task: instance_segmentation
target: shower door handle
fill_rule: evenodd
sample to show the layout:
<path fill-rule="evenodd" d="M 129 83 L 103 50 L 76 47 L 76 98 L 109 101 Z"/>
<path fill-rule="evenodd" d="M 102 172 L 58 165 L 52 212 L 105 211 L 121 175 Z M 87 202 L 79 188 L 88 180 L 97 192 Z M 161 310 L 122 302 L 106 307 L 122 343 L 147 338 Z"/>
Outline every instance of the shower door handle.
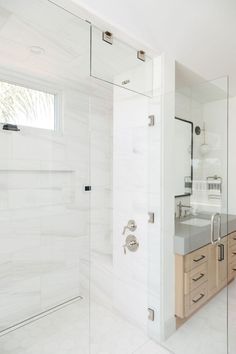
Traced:
<path fill-rule="evenodd" d="M 215 245 L 221 241 L 221 215 L 218 213 L 216 213 L 212 215 L 211 220 L 211 242 L 214 246 Z M 217 240 L 215 240 L 215 231 L 214 233 L 215 227 L 215 220 L 217 217 Z"/>

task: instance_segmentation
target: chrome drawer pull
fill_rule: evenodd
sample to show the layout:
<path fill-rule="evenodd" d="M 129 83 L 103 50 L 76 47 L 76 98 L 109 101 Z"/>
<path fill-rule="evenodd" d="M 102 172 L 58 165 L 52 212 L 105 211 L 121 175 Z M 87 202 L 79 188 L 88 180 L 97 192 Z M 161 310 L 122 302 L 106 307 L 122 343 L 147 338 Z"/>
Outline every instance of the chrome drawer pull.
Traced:
<path fill-rule="evenodd" d="M 194 262 L 198 262 L 204 259 L 205 257 L 206 256 L 202 255 L 197 259 L 193 259 Z"/>
<path fill-rule="evenodd" d="M 200 294 L 199 298 L 195 300 L 193 299 L 191 300 L 195 303 L 196 303 L 202 299 L 205 295 L 206 294 Z"/>
<path fill-rule="evenodd" d="M 204 277 L 205 274 L 204 273 L 200 273 L 199 277 L 195 278 L 192 278 L 192 280 L 196 282 L 197 281 Z"/>

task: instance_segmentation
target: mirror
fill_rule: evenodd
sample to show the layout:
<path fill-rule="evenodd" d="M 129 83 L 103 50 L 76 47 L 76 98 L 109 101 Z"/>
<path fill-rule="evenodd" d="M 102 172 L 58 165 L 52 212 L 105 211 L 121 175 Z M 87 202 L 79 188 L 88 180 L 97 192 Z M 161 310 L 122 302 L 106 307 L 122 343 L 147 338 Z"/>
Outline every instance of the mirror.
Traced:
<path fill-rule="evenodd" d="M 193 170 L 192 166 L 193 154 L 193 122 L 189 121 L 176 117 L 175 118 L 175 197 L 186 196 L 192 194 L 192 188 Z"/>

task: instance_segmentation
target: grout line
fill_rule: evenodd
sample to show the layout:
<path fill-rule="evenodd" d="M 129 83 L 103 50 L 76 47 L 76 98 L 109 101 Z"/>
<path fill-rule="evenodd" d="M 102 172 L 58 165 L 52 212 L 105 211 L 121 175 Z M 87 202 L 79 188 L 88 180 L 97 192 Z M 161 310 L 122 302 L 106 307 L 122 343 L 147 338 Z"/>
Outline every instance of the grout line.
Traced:
<path fill-rule="evenodd" d="M 175 354 L 174 352 L 162 344 L 156 342 L 151 339 L 149 339 L 140 346 L 133 352 L 131 353 L 134 354 L 136 353 L 141 349 L 147 344 L 150 342 L 150 343 L 154 343 L 157 347 L 157 350 L 159 346 L 160 348 L 165 350 L 170 354 Z"/>
<path fill-rule="evenodd" d="M 145 346 L 143 345 L 145 345 L 151 340 L 147 339 L 145 342 L 136 349 L 135 350 L 135 351 L 131 353 L 134 354 L 139 350 Z"/>

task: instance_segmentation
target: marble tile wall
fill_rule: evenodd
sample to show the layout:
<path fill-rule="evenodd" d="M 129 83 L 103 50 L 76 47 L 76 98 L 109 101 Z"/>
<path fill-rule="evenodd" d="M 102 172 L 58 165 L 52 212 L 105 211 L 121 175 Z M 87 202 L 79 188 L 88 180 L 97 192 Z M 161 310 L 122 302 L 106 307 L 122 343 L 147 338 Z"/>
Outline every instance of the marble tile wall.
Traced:
<path fill-rule="evenodd" d="M 124 316 L 134 323 L 145 329 L 147 324 L 147 306 L 148 302 L 147 295 L 148 257 L 147 223 L 148 217 L 148 108 L 149 98 L 138 95 L 123 89 L 116 87 L 114 90 L 114 121 L 113 132 L 114 136 L 113 151 L 113 248 L 113 295 L 114 307 Z M 133 234 L 137 237 L 139 244 L 139 249 L 134 253 L 127 250 L 126 255 L 124 252 L 125 237 L 129 234 Z M 133 233 L 127 230 L 126 234 L 122 235 L 123 229 L 131 218 L 137 223 L 137 230 Z"/>
<path fill-rule="evenodd" d="M 91 183 L 92 187 L 91 200 L 90 227 L 90 298 L 95 301 L 109 308 L 112 308 L 113 260 L 113 246 L 112 204 L 113 192 L 112 179 L 113 173 L 112 169 L 113 153 L 113 89 L 112 85 L 103 83 L 99 81 L 93 83 L 93 94 L 91 98 L 90 111 L 91 147 L 90 146 L 91 172 Z"/>
<path fill-rule="evenodd" d="M 82 295 L 83 291 L 80 287 L 80 273 L 81 263 L 88 252 L 89 228 L 89 195 L 84 192 L 83 187 L 89 181 L 89 101 L 86 95 L 74 90 L 65 89 L 63 93 L 64 108 L 62 117 L 63 127 L 61 131 L 53 132 L 27 128 L 22 127 L 20 132 L 14 132 L 0 131 L 0 219 L 1 223 L 0 234 L 0 331 L 22 320 L 77 296 Z"/>

